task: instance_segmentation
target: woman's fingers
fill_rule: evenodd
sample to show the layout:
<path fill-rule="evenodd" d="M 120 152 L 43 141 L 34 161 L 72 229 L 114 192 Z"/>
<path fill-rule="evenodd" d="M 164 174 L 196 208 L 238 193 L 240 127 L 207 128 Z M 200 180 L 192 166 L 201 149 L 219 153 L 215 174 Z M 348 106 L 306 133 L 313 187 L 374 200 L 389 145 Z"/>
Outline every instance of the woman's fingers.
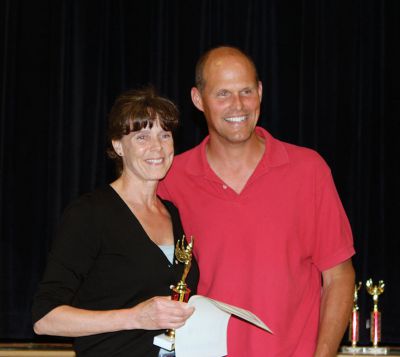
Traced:
<path fill-rule="evenodd" d="M 157 329 L 180 328 L 185 322 L 194 312 L 194 308 L 185 303 L 171 300 L 167 297 L 154 297 L 141 303 L 132 308 L 132 310 L 140 327 L 136 328 L 148 329 L 150 330 Z"/>

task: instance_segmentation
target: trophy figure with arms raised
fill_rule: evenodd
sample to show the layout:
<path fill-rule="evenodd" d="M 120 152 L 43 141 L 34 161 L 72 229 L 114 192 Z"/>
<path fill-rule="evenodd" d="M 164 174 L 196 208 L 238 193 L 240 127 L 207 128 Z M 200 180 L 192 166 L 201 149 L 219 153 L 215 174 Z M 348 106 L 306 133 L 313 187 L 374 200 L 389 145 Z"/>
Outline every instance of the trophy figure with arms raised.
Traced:
<path fill-rule="evenodd" d="M 354 291 L 353 308 L 349 326 L 349 341 L 350 341 L 353 348 L 357 347 L 357 343 L 359 340 L 359 308 L 357 304 L 358 296 L 358 292 L 361 288 L 362 282 L 359 282 L 359 283 L 355 285 Z"/>
<path fill-rule="evenodd" d="M 363 282 L 358 282 L 358 284 L 355 284 L 353 298 L 353 307 L 352 312 L 350 318 L 348 331 L 349 333 L 349 341 L 351 342 L 351 346 L 343 346 L 341 350 L 346 353 L 352 353 L 352 354 L 356 353 L 363 354 L 363 347 L 357 347 L 357 343 L 359 340 L 359 324 L 360 322 L 359 317 L 358 294 Z"/>
<path fill-rule="evenodd" d="M 386 347 L 381 347 L 377 345 L 381 340 L 381 313 L 378 309 L 378 300 L 379 296 L 384 292 L 385 284 L 383 280 L 379 280 L 378 285 L 374 285 L 372 279 L 370 279 L 366 282 L 366 286 L 368 293 L 373 297 L 373 309 L 371 312 L 371 316 L 370 336 L 373 347 L 372 347 L 371 351 L 376 354 L 387 354 L 389 349 Z"/>
<path fill-rule="evenodd" d="M 373 297 L 373 309 L 370 316 L 370 335 L 372 346 L 361 347 L 357 346 L 359 335 L 359 320 L 357 300 L 359 291 L 361 287 L 361 282 L 355 285 L 353 312 L 350 320 L 349 333 L 349 339 L 352 345 L 350 346 L 343 346 L 341 349 L 342 352 L 361 355 L 385 355 L 389 353 L 389 347 L 381 347 L 377 345 L 381 340 L 381 313 L 378 309 L 378 297 L 384 292 L 385 284 L 381 279 L 378 283 L 378 285 L 374 285 L 372 279 L 368 279 L 365 284 L 367 292 Z"/>
<path fill-rule="evenodd" d="M 187 302 L 191 291 L 188 287 L 186 283 L 186 278 L 188 274 L 191 267 L 192 255 L 194 239 L 192 236 L 190 243 L 186 243 L 185 236 L 176 243 L 175 250 L 175 257 L 179 262 L 184 264 L 184 270 L 182 276 L 180 280 L 176 286 L 172 286 L 172 291 L 171 298 L 176 301 Z M 174 350 L 175 346 L 175 330 L 169 329 L 163 334 L 154 337 L 154 344 L 169 351 Z"/>

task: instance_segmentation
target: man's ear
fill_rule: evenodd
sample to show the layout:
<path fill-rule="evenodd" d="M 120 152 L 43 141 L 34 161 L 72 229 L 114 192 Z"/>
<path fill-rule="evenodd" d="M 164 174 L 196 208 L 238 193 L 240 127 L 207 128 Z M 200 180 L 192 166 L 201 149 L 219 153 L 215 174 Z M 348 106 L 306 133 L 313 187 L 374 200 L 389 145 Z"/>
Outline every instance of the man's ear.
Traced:
<path fill-rule="evenodd" d="M 261 103 L 262 97 L 262 82 L 260 81 L 258 81 L 258 92 L 260 100 Z"/>
<path fill-rule="evenodd" d="M 191 96 L 193 104 L 197 107 L 196 108 L 200 110 L 200 111 L 204 111 L 203 108 L 203 104 L 201 94 L 199 90 L 195 87 L 192 87 L 191 92 Z"/>

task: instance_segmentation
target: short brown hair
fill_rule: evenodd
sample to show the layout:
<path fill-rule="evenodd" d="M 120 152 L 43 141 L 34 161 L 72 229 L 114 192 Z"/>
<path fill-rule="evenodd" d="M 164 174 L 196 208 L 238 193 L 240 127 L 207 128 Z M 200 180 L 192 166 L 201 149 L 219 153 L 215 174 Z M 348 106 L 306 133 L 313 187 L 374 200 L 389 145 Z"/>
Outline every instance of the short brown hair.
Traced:
<path fill-rule="evenodd" d="M 115 161 L 117 172 L 119 175 L 122 171 L 122 159 L 115 151 L 112 145 L 112 140 L 118 140 L 133 131 L 139 131 L 147 126 L 151 128 L 158 119 L 162 128 L 167 131 L 173 131 L 177 128 L 179 121 L 179 112 L 175 104 L 168 99 L 157 94 L 153 86 L 148 86 L 141 89 L 134 89 L 124 92 L 117 97 L 113 105 L 109 115 L 109 125 L 108 129 L 109 147 L 107 151 L 108 156 Z"/>
<path fill-rule="evenodd" d="M 255 75 L 257 83 L 259 80 L 257 69 L 254 62 L 250 56 L 242 50 L 236 47 L 232 46 L 219 46 L 211 48 L 201 55 L 196 64 L 195 71 L 195 85 L 200 92 L 204 89 L 205 84 L 204 73 L 204 68 L 207 61 L 210 56 L 215 50 L 222 49 L 229 49 L 238 53 L 245 57 L 250 63 L 254 70 Z"/>

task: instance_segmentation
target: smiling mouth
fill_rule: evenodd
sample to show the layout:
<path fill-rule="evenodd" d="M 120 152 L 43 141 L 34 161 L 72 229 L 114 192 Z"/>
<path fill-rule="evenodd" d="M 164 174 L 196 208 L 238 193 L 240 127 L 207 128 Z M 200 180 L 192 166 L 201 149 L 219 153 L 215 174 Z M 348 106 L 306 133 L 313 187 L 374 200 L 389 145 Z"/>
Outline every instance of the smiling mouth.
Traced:
<path fill-rule="evenodd" d="M 162 158 L 158 158 L 160 159 L 149 159 L 145 160 L 147 163 L 152 164 L 160 164 L 165 160 Z"/>
<path fill-rule="evenodd" d="M 230 123 L 240 123 L 246 120 L 247 118 L 247 116 L 236 116 L 234 117 L 230 117 L 224 118 L 224 120 Z"/>

